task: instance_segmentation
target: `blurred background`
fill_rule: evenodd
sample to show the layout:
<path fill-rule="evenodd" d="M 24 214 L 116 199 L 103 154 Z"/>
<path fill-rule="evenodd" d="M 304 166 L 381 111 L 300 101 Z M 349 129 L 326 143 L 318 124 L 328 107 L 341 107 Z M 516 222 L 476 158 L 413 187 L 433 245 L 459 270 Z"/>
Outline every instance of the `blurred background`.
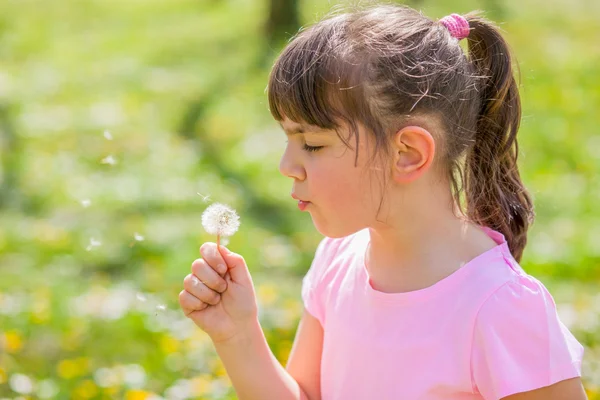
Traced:
<path fill-rule="evenodd" d="M 292 183 L 278 173 L 278 162 L 285 145 L 285 137 L 269 114 L 265 91 L 268 74 L 276 55 L 299 27 L 316 21 L 339 2 L 319 0 L 109 0 L 66 1 L 4 0 L 0 1 L 0 399 L 235 399 L 234 392 L 208 337 L 184 317 L 178 306 L 178 293 L 202 242 L 216 239 L 205 234 L 199 220 L 204 209 L 215 200 L 235 207 L 241 217 L 241 228 L 230 240 L 229 247 L 245 256 L 257 286 L 261 320 L 271 347 L 281 363 L 286 363 L 301 310 L 300 285 L 320 238 L 306 213 L 300 213 L 289 195 Z M 406 2 L 433 18 L 480 9 L 502 26 L 520 64 L 523 111 L 519 159 L 525 184 L 531 189 L 538 214 L 521 264 L 547 286 L 555 298 L 561 318 L 585 346 L 584 382 L 591 399 L 600 399 L 600 152 L 600 43 L 598 39 L 600 3 L 595 0 L 416 0 Z"/>

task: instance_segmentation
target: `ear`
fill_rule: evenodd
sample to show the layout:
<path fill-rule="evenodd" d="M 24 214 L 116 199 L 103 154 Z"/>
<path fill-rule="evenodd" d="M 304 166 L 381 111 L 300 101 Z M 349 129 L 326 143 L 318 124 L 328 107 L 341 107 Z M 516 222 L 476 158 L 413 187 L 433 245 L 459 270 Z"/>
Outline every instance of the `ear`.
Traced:
<path fill-rule="evenodd" d="M 392 145 L 393 153 L 393 167 L 392 176 L 394 181 L 400 183 L 408 183 L 414 181 L 428 170 L 434 158 L 435 152 L 435 142 L 430 132 L 422 127 L 416 126 L 408 126 L 403 128 L 395 134 Z"/>

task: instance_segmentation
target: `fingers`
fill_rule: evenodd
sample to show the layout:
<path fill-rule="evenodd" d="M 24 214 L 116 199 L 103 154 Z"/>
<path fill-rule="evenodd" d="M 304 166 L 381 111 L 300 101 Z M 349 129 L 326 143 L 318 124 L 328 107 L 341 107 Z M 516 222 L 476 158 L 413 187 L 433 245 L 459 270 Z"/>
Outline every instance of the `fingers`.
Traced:
<path fill-rule="evenodd" d="M 217 292 L 221 293 L 225 291 L 227 287 L 227 283 L 213 268 L 206 260 L 202 259 L 196 259 L 192 264 L 191 270 L 194 275 L 203 283 L 209 288 Z"/>
<path fill-rule="evenodd" d="M 182 290 L 179 295 L 179 301 L 182 309 L 187 317 L 188 316 L 195 311 L 200 311 L 205 309 L 209 305 L 203 302 L 185 290 Z"/>
<path fill-rule="evenodd" d="M 240 255 L 231 251 L 224 247 L 222 247 L 221 250 L 224 257 L 227 263 L 228 267 L 228 272 L 230 275 L 231 281 L 241 284 L 245 286 L 252 286 L 252 280 L 244 258 Z"/>
<path fill-rule="evenodd" d="M 216 243 L 207 242 L 203 244 L 200 248 L 200 253 L 202 257 L 210 266 L 220 274 L 218 275 L 224 276 L 227 271 L 227 265 L 220 253 L 217 249 Z"/>
<path fill-rule="evenodd" d="M 193 274 L 190 274 L 185 277 L 184 282 L 184 289 L 192 295 L 197 298 L 201 301 L 210 305 L 214 305 L 218 304 L 221 298 L 220 294 L 210 288 Z"/>

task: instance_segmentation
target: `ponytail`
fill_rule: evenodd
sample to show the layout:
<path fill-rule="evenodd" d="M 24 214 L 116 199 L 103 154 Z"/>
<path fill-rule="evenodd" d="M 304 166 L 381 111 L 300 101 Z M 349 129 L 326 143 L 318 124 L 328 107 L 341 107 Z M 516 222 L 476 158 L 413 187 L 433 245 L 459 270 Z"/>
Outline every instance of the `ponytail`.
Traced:
<path fill-rule="evenodd" d="M 518 151 L 517 134 L 521 116 L 521 107 L 517 84 L 514 77 L 508 46 L 496 26 L 475 14 L 465 16 L 469 23 L 470 31 L 468 38 L 468 57 L 482 81 L 479 88 L 481 104 L 477 120 L 475 140 L 473 147 L 467 155 L 465 173 L 465 185 L 467 216 L 473 221 L 501 232 L 505 237 L 513 257 L 520 262 L 527 240 L 527 230 L 532 223 L 535 215 L 531 198 L 521 180 L 517 165 Z"/>

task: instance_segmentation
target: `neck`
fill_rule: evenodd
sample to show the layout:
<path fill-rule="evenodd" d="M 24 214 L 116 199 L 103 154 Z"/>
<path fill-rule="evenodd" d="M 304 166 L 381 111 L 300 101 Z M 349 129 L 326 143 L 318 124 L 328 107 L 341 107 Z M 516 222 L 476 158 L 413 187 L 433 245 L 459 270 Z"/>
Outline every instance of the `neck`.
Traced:
<path fill-rule="evenodd" d="M 463 217 L 453 212 L 451 194 L 434 193 L 430 185 L 425 196 L 411 196 L 406 193 L 394 204 L 402 204 L 403 212 L 394 213 L 389 212 L 384 224 L 370 227 L 370 244 L 366 256 L 367 268 L 374 288 L 383 291 L 397 292 L 417 290 L 431 285 L 454 272 L 471 259 L 496 245 L 487 235 Z"/>

